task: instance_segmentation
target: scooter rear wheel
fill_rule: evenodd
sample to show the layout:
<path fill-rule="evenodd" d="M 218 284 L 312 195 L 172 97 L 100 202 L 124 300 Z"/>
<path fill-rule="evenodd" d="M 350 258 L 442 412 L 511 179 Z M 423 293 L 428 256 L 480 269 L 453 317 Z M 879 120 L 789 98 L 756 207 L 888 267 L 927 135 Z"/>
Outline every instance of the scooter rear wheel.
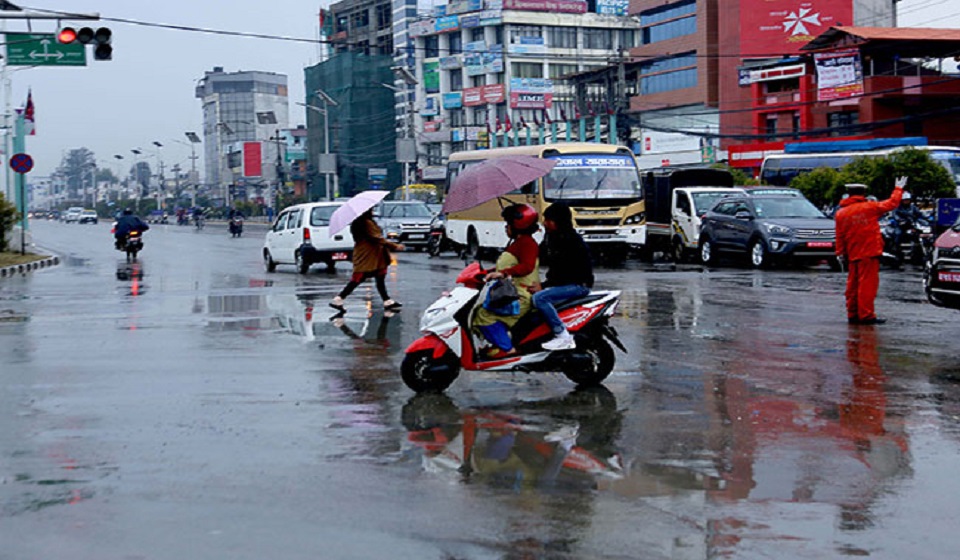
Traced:
<path fill-rule="evenodd" d="M 615 358 L 614 351 L 604 339 L 600 338 L 580 339 L 578 336 L 577 345 L 578 350 L 587 352 L 592 358 L 591 367 L 587 368 L 571 367 L 563 370 L 563 374 L 578 386 L 583 387 L 600 385 L 612 371 L 615 364 Z"/>
<path fill-rule="evenodd" d="M 401 376 L 404 383 L 412 390 L 418 393 L 431 392 L 442 392 L 452 384 L 459 375 L 460 371 L 459 361 L 454 354 L 449 352 L 439 359 L 434 359 L 431 349 L 407 354 L 401 365 Z"/>

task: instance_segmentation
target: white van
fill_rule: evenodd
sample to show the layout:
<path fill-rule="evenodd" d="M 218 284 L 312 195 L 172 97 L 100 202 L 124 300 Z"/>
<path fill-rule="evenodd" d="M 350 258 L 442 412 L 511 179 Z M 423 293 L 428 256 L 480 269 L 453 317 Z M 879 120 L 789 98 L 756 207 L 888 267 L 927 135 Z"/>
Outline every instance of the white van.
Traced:
<path fill-rule="evenodd" d="M 267 272 L 274 272 L 279 264 L 293 264 L 301 274 L 306 274 L 311 266 L 316 263 L 325 263 L 328 270 L 333 271 L 337 261 L 351 261 L 354 242 L 348 228 L 331 237 L 328 230 L 330 217 L 343 202 L 315 202 L 291 206 L 281 211 L 265 238 L 262 253 Z"/>

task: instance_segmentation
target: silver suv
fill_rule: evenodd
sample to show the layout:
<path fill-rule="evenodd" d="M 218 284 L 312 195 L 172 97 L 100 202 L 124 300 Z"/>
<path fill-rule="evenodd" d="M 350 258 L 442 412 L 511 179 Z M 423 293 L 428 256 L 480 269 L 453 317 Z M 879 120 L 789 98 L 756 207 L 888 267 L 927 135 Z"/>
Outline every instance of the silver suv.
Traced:
<path fill-rule="evenodd" d="M 389 240 L 406 245 L 419 250 L 427 246 L 429 239 L 430 225 L 435 214 L 431 210 L 426 203 L 418 201 L 385 201 L 380 206 L 377 221 Z"/>
<path fill-rule="evenodd" d="M 279 264 L 293 264 L 301 274 L 306 274 L 312 264 L 325 263 L 329 271 L 333 271 L 337 261 L 351 261 L 354 242 L 348 228 L 331 236 L 328 231 L 331 214 L 344 203 L 335 201 L 299 204 L 283 209 L 266 235 L 262 251 L 265 267 L 268 272 L 274 272 Z"/>

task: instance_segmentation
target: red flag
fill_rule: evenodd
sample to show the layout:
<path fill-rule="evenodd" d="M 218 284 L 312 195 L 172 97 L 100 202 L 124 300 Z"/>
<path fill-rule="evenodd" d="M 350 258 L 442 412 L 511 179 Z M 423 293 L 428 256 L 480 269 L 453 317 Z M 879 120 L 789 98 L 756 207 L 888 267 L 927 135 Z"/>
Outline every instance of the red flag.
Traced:
<path fill-rule="evenodd" d="M 26 127 L 25 132 L 29 135 L 35 135 L 35 108 L 32 99 L 32 90 L 28 90 L 28 95 L 25 108 L 24 109 L 24 119 Z"/>
<path fill-rule="evenodd" d="M 528 126 L 522 114 L 520 117 L 519 127 L 522 128 L 528 128 Z"/>
<path fill-rule="evenodd" d="M 574 118 L 578 120 L 581 118 L 581 114 L 578 106 L 575 106 L 574 111 L 575 109 L 575 116 Z"/>
<path fill-rule="evenodd" d="M 505 118 L 504 128 L 505 132 L 510 132 L 512 128 L 512 124 L 509 113 L 506 113 Z"/>
<path fill-rule="evenodd" d="M 495 130 L 496 132 L 500 132 L 502 127 L 501 120 L 499 116 L 497 116 L 496 119 L 495 126 Z"/>
<path fill-rule="evenodd" d="M 615 112 L 608 102 L 605 101 L 604 104 L 605 112 L 609 115 L 613 115 Z"/>
<path fill-rule="evenodd" d="M 595 114 L 592 102 L 588 101 L 587 106 L 587 110 L 590 116 L 595 116 Z"/>

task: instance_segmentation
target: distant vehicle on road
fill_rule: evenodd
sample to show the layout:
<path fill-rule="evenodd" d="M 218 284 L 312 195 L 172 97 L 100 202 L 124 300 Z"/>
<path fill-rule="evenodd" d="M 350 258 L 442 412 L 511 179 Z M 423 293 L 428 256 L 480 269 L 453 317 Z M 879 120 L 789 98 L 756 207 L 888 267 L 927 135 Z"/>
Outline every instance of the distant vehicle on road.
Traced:
<path fill-rule="evenodd" d="M 740 195 L 725 198 L 719 202 L 703 216 L 699 243 L 701 260 L 706 265 L 715 265 L 722 253 L 746 256 L 753 268 L 763 268 L 788 261 L 810 263 L 827 260 L 835 270 L 840 267 L 835 258 L 835 221 L 826 216 L 804 197 L 777 195 L 762 195 L 758 196 Z"/>
<path fill-rule="evenodd" d="M 935 242 L 930 258 L 924 270 L 924 287 L 928 300 L 933 304 L 941 307 L 960 309 L 960 219 L 954 225 L 939 236 Z"/>
<path fill-rule="evenodd" d="M 69 207 L 66 211 L 62 216 L 63 222 L 68 223 L 77 222 L 84 209 L 81 207 Z"/>
<path fill-rule="evenodd" d="M 418 250 L 425 248 L 429 242 L 430 226 L 434 214 L 425 203 L 418 201 L 384 201 L 380 207 L 380 214 L 377 221 L 387 237 L 391 241 L 407 245 Z"/>
<path fill-rule="evenodd" d="M 90 223 L 94 224 L 98 224 L 98 216 L 95 210 L 84 209 L 80 214 L 77 220 L 80 224 Z"/>

